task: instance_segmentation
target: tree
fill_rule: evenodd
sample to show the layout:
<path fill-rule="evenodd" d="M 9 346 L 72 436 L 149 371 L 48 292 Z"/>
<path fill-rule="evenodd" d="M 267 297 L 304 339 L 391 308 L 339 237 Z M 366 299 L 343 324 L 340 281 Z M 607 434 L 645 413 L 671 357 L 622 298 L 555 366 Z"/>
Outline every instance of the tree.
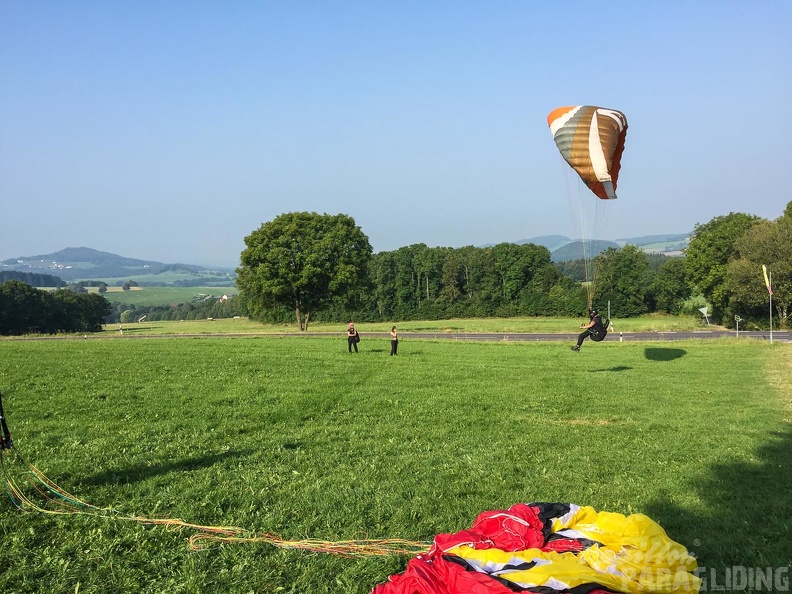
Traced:
<path fill-rule="evenodd" d="M 550 305 L 550 309 L 544 315 L 567 316 L 578 316 L 587 309 L 587 293 L 584 285 L 580 282 L 578 282 L 569 277 L 562 276 L 559 281 L 550 289 L 548 297 Z"/>
<path fill-rule="evenodd" d="M 449 249 L 443 261 L 441 276 L 441 298 L 452 307 L 456 301 L 462 298 L 465 285 L 465 273 L 462 260 L 462 252 L 459 250 Z"/>
<path fill-rule="evenodd" d="M 416 282 L 417 276 L 415 266 L 415 253 L 427 247 L 423 244 L 418 244 L 400 248 L 393 253 L 394 258 L 395 298 L 394 315 L 400 319 L 409 319 L 418 310 L 419 299 Z"/>
<path fill-rule="evenodd" d="M 433 300 L 439 295 L 442 270 L 442 264 L 444 253 L 447 248 L 432 248 L 423 246 L 415 251 L 413 261 L 417 274 L 417 281 L 416 286 L 419 302 Z"/>
<path fill-rule="evenodd" d="M 84 294 L 88 292 L 84 285 L 77 283 L 71 283 L 67 285 L 66 290 L 76 294 Z"/>
<path fill-rule="evenodd" d="M 43 326 L 48 326 L 47 321 L 49 317 L 48 294 L 20 281 L 12 280 L 0 284 L 0 335 L 19 335 L 40 332 Z"/>
<path fill-rule="evenodd" d="M 495 262 L 495 270 L 499 276 L 501 296 L 508 302 L 515 302 L 528 281 L 530 272 L 527 265 L 523 258 L 523 251 L 520 245 L 512 243 L 501 243 L 493 246 L 492 251 Z"/>
<path fill-rule="evenodd" d="M 367 278 L 367 267 L 372 255 L 372 249 L 368 239 L 352 218 L 343 214 L 333 215 L 304 212 L 282 214 L 245 237 L 246 248 L 241 254 L 241 264 L 237 271 L 237 284 L 254 316 L 260 316 L 269 308 L 280 306 L 293 308 L 299 330 L 307 330 L 310 314 L 337 297 L 342 297 Z"/>
<path fill-rule="evenodd" d="M 549 251 L 547 251 L 547 261 L 534 269 L 531 280 L 523 292 L 521 300 L 521 313 L 525 315 L 547 315 L 557 307 L 551 300 L 551 291 L 562 279 L 562 275 L 550 260 Z"/>
<path fill-rule="evenodd" d="M 729 294 L 726 282 L 726 272 L 730 261 L 736 257 L 735 242 L 760 219 L 755 216 L 742 213 L 730 213 L 729 215 L 716 217 L 704 225 L 696 225 L 686 252 L 685 261 L 688 278 L 698 289 L 712 307 L 711 319 L 718 324 L 722 324 L 729 317 Z"/>
<path fill-rule="evenodd" d="M 392 318 L 396 302 L 395 295 L 395 265 L 393 252 L 384 252 L 373 256 L 369 266 L 369 271 L 374 289 L 373 294 L 373 305 L 380 320 Z"/>
<path fill-rule="evenodd" d="M 59 289 L 52 294 L 53 314 L 58 331 L 71 332 L 95 332 L 101 330 L 103 321 L 112 311 L 112 307 L 108 300 L 97 293 L 75 293 L 67 289 Z"/>
<path fill-rule="evenodd" d="M 729 263 L 727 270 L 726 283 L 730 296 L 730 306 L 735 312 L 754 320 L 766 319 L 769 297 L 761 270 L 762 265 L 766 265 L 772 274 L 773 305 L 777 314 L 782 328 L 787 326 L 790 309 L 792 309 L 792 202 L 790 202 L 783 216 L 776 221 L 759 221 L 734 243 L 736 258 Z"/>
<path fill-rule="evenodd" d="M 685 301 L 691 296 L 691 288 L 687 279 L 684 259 L 680 257 L 670 258 L 662 264 L 655 275 L 651 290 L 655 300 L 655 310 L 665 312 L 676 315 L 682 312 Z"/>
<path fill-rule="evenodd" d="M 0 334 L 13 335 L 36 333 L 76 332 L 99 331 L 106 317 L 112 313 L 112 305 L 102 296 L 96 293 L 78 294 L 66 289 L 59 289 L 52 293 L 40 290 L 18 281 L 10 281 L 0 285 Z"/>
<path fill-rule="evenodd" d="M 650 310 L 647 301 L 647 289 L 651 282 L 652 274 L 646 254 L 637 247 L 631 245 L 627 245 L 619 250 L 612 248 L 606 249 L 597 256 L 595 265 L 596 281 L 594 301 L 603 311 L 609 300 L 614 314 L 623 317 L 631 317 L 638 316 Z"/>
<path fill-rule="evenodd" d="M 530 243 L 516 244 L 496 244 L 492 249 L 495 265 L 495 269 L 502 287 L 502 297 L 508 304 L 508 311 L 522 314 L 537 315 L 546 310 L 549 304 L 549 290 L 559 278 L 555 268 L 552 264 L 549 250 L 545 247 Z"/>
<path fill-rule="evenodd" d="M 495 259 L 492 247 L 479 248 L 471 246 L 460 248 L 464 279 L 463 292 L 470 302 L 466 308 L 467 316 L 490 316 L 495 315 L 501 300 L 501 282 L 496 271 Z"/>

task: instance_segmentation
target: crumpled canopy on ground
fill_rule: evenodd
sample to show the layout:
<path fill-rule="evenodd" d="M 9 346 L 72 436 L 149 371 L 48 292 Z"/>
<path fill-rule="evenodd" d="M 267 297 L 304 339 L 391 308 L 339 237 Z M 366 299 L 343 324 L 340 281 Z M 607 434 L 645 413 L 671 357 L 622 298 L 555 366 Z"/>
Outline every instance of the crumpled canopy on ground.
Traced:
<path fill-rule="evenodd" d="M 410 560 L 404 573 L 391 576 L 388 582 L 374 588 L 371 594 L 512 594 L 516 592 L 543 594 L 603 594 L 610 593 L 643 594 L 654 592 L 693 594 L 699 591 L 701 580 L 692 573 L 696 568 L 696 561 L 684 546 L 670 539 L 661 526 L 643 514 L 624 515 L 610 512 L 597 512 L 591 507 L 560 503 L 530 503 L 515 505 L 507 509 L 482 512 L 470 528 L 453 534 L 437 534 L 431 550 Z"/>

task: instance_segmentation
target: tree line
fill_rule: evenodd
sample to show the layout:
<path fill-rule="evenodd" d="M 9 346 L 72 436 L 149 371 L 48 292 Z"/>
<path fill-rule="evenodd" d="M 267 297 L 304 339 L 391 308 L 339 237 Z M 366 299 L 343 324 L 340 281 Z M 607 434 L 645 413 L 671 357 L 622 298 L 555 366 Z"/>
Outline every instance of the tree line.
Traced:
<path fill-rule="evenodd" d="M 521 245 L 505 243 L 490 247 L 434 248 L 418 244 L 372 255 L 364 272 L 350 291 L 330 299 L 317 311 L 312 313 L 312 320 L 321 322 L 412 320 L 484 317 L 545 316 L 581 317 L 587 313 L 587 293 L 583 284 L 583 262 L 553 263 L 546 247 L 530 244 Z M 628 245 L 620 249 L 608 248 L 597 257 L 597 274 L 593 304 L 604 312 L 609 304 L 615 317 L 633 317 L 652 312 L 663 312 L 672 314 L 695 313 L 699 303 L 690 301 L 691 287 L 684 274 L 684 258 L 647 254 L 636 247 Z M 262 321 L 283 323 L 295 318 L 292 310 L 286 302 L 257 308 L 247 307 L 247 314 Z M 251 295 L 243 292 L 240 298 L 249 302 Z"/>
<path fill-rule="evenodd" d="M 438 248 L 419 244 L 371 255 L 364 270 L 360 269 L 345 292 L 325 300 L 319 308 L 311 308 L 310 319 L 317 322 L 376 321 L 478 317 L 545 316 L 584 316 L 587 306 L 586 292 L 582 284 L 583 266 L 576 263 L 553 263 L 546 248 L 532 244 L 521 245 L 504 243 L 492 247 Z M 610 249 L 600 255 L 599 276 L 619 278 L 618 282 L 598 282 L 597 297 L 606 308 L 608 300 L 622 318 L 660 309 L 676 314 L 681 313 L 690 292 L 683 278 L 664 272 L 682 262 L 679 258 L 646 254 L 631 245 L 620 250 Z M 269 301 L 265 304 L 254 302 L 254 296 L 242 294 L 227 300 L 211 299 L 167 306 L 142 306 L 113 304 L 112 321 L 131 322 L 145 315 L 147 321 L 217 318 L 244 316 L 270 323 L 287 323 L 295 319 L 295 309 L 288 304 Z"/>
<path fill-rule="evenodd" d="M 265 224 L 245 238 L 246 248 L 242 253 L 237 282 L 243 306 L 251 318 L 272 322 L 294 321 L 305 330 L 309 320 L 328 322 L 463 318 L 468 317 L 552 316 L 584 316 L 588 306 L 587 291 L 577 276 L 583 267 L 553 263 L 548 249 L 540 245 L 503 243 L 488 247 L 430 247 L 418 244 L 373 254 L 367 237 L 348 215 L 321 215 L 314 213 L 287 213 Z M 597 256 L 594 301 L 603 310 L 609 301 L 616 316 L 631 317 L 659 309 L 680 314 L 691 291 L 685 275 L 677 274 L 680 259 L 647 255 L 633 245 L 619 249 L 610 248 Z"/>
<path fill-rule="evenodd" d="M 458 317 L 561 316 L 584 316 L 588 305 L 586 289 L 581 282 L 582 263 L 552 263 L 548 249 L 539 245 L 502 243 L 491 247 L 429 247 L 421 243 L 374 255 L 366 236 L 350 216 L 301 212 L 281 214 L 246 237 L 237 278 L 241 307 L 252 318 L 276 323 L 294 319 L 301 330 L 307 329 L 309 320 L 329 322 L 443 319 Z M 634 246 L 607 249 L 596 257 L 593 304 L 602 310 L 609 302 L 615 317 L 632 317 L 651 312 L 691 313 L 701 305 L 690 299 L 699 296 L 711 305 L 711 320 L 733 328 L 735 316 L 758 325 L 767 321 L 767 294 L 758 272 L 764 263 L 772 269 L 775 313 L 781 328 L 787 324 L 792 291 L 792 202 L 775 222 L 736 212 L 696 226 L 684 257 L 651 256 Z"/>
<path fill-rule="evenodd" d="M 137 307 L 111 304 L 101 295 L 64 290 L 40 291 L 16 279 L 0 284 L 0 334 L 75 332 L 99 330 L 103 321 L 132 321 L 145 315 L 149 321 L 245 316 L 265 322 L 295 322 L 304 331 L 310 322 L 385 321 L 479 317 L 544 316 L 584 316 L 588 305 L 582 262 L 553 263 L 548 248 L 533 244 L 502 243 L 494 246 L 451 248 L 417 244 L 374 254 L 367 237 L 350 216 L 301 212 L 282 214 L 248 235 L 237 272 L 238 297 L 170 306 Z M 695 228 L 684 257 L 649 255 L 633 245 L 607 249 L 596 257 L 593 304 L 603 311 L 609 302 L 614 317 L 632 317 L 651 312 L 692 313 L 702 304 L 690 300 L 697 295 L 711 307 L 710 320 L 733 328 L 736 318 L 759 327 L 767 323 L 768 290 L 760 276 L 763 263 L 771 270 L 775 327 L 787 327 L 792 298 L 792 201 L 774 222 L 741 212 L 717 217 Z"/>
<path fill-rule="evenodd" d="M 704 296 L 712 307 L 712 319 L 717 323 L 734 328 L 736 316 L 751 323 L 768 325 L 769 292 L 772 288 L 773 315 L 777 327 L 788 328 L 790 307 L 792 307 L 792 202 L 789 202 L 781 216 L 774 220 L 767 220 L 753 215 L 738 213 L 715 217 L 707 223 L 697 226 L 685 256 L 685 269 L 689 279 Z M 772 276 L 772 287 L 766 287 L 762 277 L 762 265 L 769 269 Z"/>
<path fill-rule="evenodd" d="M 35 287 L 50 287 L 57 288 L 66 286 L 66 282 L 58 276 L 40 273 L 26 272 L 11 270 L 2 270 L 0 273 L 0 283 L 13 280 L 20 281 Z"/>
<path fill-rule="evenodd" d="M 587 310 L 587 293 L 580 279 L 564 271 L 564 266 L 552 262 L 549 250 L 540 245 L 503 243 L 491 247 L 433 248 L 419 244 L 373 255 L 367 268 L 367 276 L 343 299 L 334 301 L 319 314 L 322 320 L 328 315 L 335 321 L 342 321 L 348 315 L 362 321 L 530 316 L 583 316 Z M 610 248 L 599 255 L 593 304 L 603 309 L 610 300 L 611 307 L 623 317 L 639 315 L 653 310 L 657 301 L 653 281 L 656 271 L 645 254 L 632 245 L 619 250 Z M 619 282 L 610 282 L 609 277 L 616 278 Z"/>
<path fill-rule="evenodd" d="M 0 335 L 49 334 L 100 331 L 107 317 L 111 312 L 110 303 L 102 296 L 96 293 L 84 293 L 80 294 L 64 289 L 52 291 L 41 290 L 17 280 L 10 280 L 0 284 Z"/>

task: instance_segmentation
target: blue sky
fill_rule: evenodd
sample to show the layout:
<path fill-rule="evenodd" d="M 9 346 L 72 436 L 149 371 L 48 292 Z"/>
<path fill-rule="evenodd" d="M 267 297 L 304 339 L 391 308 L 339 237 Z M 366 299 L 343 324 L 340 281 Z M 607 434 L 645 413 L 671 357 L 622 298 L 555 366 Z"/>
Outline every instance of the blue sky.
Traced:
<path fill-rule="evenodd" d="M 566 171 L 546 124 L 546 113 L 561 105 L 593 104 L 622 110 L 629 123 L 617 201 L 608 205 L 606 239 L 691 231 L 695 225 L 735 211 L 776 219 L 792 197 L 788 180 L 792 165 L 792 124 L 786 112 L 792 93 L 792 2 L 537 2 L 504 0 L 495 2 L 266 2 L 133 2 L 0 0 L 0 259 L 41 254 L 79 245 L 137 258 L 235 267 L 246 235 L 283 212 L 304 211 L 352 215 L 378 252 L 416 243 L 454 247 L 511 241 L 551 234 L 580 236 L 571 203 L 586 191 Z"/>

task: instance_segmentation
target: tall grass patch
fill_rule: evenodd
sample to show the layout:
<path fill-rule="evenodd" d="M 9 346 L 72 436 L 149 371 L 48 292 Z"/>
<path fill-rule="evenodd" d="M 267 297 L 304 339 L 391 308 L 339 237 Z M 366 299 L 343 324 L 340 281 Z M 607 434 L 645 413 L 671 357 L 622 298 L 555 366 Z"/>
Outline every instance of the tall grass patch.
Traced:
<path fill-rule="evenodd" d="M 567 344 L 401 340 L 398 357 L 390 357 L 388 340 L 363 337 L 358 354 L 347 354 L 345 337 L 307 339 L 284 337 L 0 342 L 0 387 L 17 448 L 56 483 L 91 503 L 149 517 L 173 517 L 204 525 L 233 525 L 294 539 L 402 538 L 429 542 L 436 533 L 465 529 L 480 511 L 528 501 L 567 501 L 621 513 L 647 513 L 709 566 L 789 566 L 792 486 L 789 393 L 777 370 L 792 370 L 789 346 L 728 339 L 666 343 L 586 343 L 581 353 L 572 353 Z M 405 566 L 406 556 L 353 560 L 251 544 L 216 546 L 202 552 L 189 552 L 186 533 L 90 516 L 54 517 L 20 513 L 8 502 L 0 502 L 3 542 L 0 552 L 0 589 L 11 592 L 365 592 Z"/>

